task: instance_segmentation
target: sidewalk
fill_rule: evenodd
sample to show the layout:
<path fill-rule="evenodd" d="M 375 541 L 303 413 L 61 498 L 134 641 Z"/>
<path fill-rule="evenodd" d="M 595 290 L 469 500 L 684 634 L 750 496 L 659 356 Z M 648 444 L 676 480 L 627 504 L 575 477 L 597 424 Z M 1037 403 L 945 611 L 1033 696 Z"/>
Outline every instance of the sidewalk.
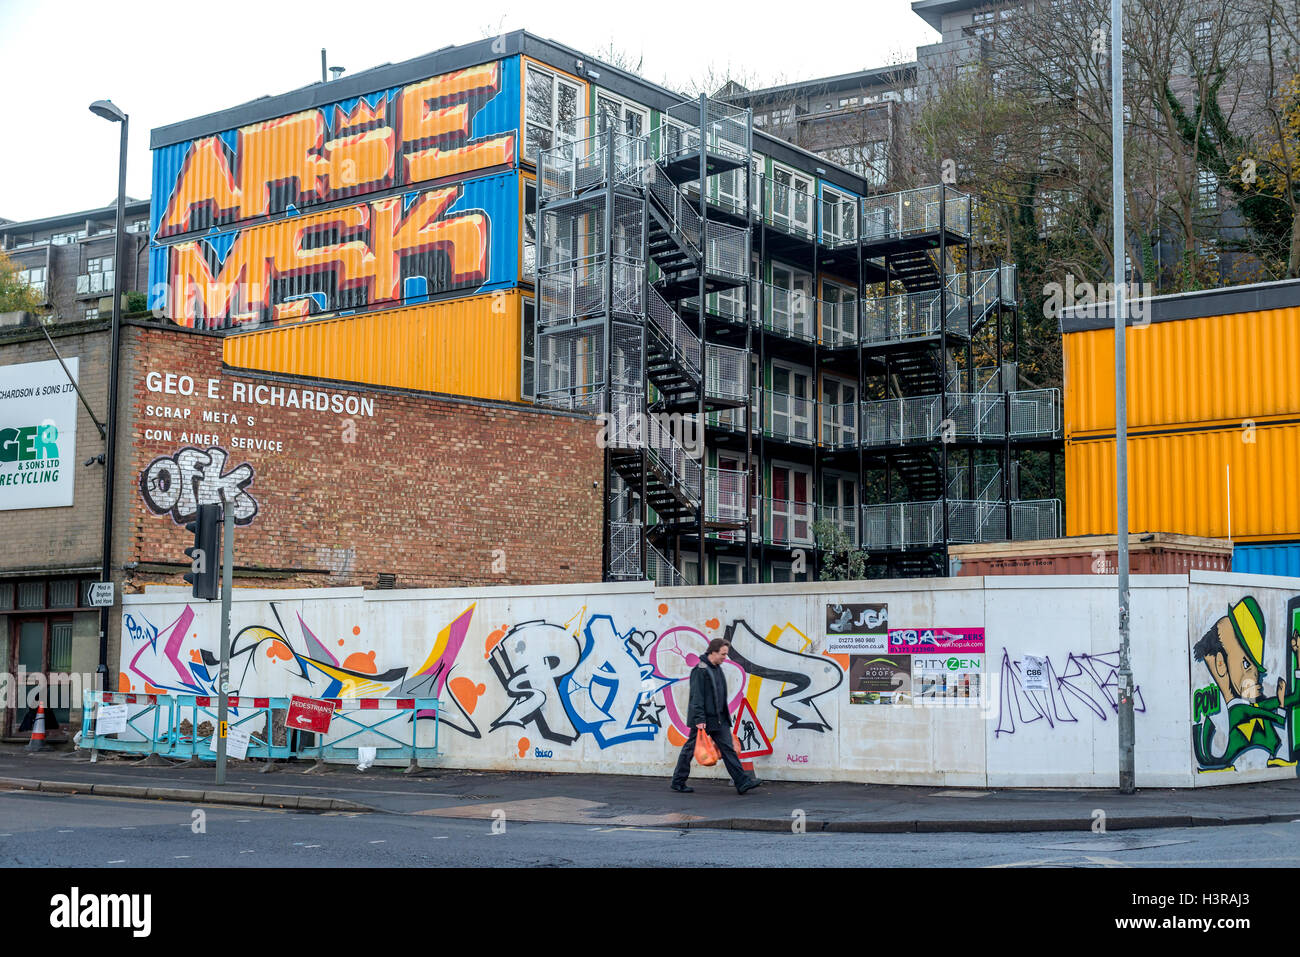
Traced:
<path fill-rule="evenodd" d="M 1300 780 L 1198 789 L 1141 789 L 1129 797 L 1112 790 L 1025 789 L 983 791 L 935 787 L 771 782 L 740 797 L 726 780 L 695 777 L 693 794 L 678 794 L 668 789 L 668 768 L 663 777 L 429 770 L 411 776 L 391 768 L 373 768 L 363 773 L 341 765 L 324 774 L 302 774 L 308 764 L 282 764 L 272 773 L 261 773 L 261 763 L 232 762 L 225 786 L 216 787 L 214 768 L 138 767 L 131 761 L 103 757 L 92 765 L 86 752 L 27 753 L 21 746 L 0 746 L 0 791 L 22 789 L 119 797 L 340 812 L 378 812 L 489 820 L 498 809 L 511 821 L 635 827 L 708 828 L 769 831 L 789 830 L 802 810 L 806 831 L 885 832 L 1024 832 L 1092 829 L 1095 810 L 1105 811 L 1105 830 L 1288 822 L 1300 818 Z"/>

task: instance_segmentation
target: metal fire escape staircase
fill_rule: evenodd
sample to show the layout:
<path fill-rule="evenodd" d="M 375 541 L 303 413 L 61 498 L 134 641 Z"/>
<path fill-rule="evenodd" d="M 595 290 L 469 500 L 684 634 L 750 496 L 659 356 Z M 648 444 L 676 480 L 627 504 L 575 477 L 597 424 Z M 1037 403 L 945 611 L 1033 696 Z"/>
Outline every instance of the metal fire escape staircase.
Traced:
<path fill-rule="evenodd" d="M 728 287 L 727 270 L 711 270 L 711 259 L 735 246 L 735 238 L 715 229 L 679 188 L 693 168 L 699 183 L 701 166 L 723 170 L 735 167 L 712 154 L 705 101 L 681 105 L 701 118 L 694 126 L 674 124 L 679 137 L 670 150 L 661 141 L 658 158 L 651 160 L 652 139 L 619 132 L 600 116 L 581 119 L 557 136 L 558 144 L 538 157 L 538 402 L 603 415 L 602 439 L 606 454 L 605 577 L 614 580 L 653 578 L 662 583 L 683 584 L 682 576 L 649 541 L 649 535 L 705 529 L 702 411 L 744 403 L 744 382 L 727 373 L 749 368 L 745 351 L 705 344 L 698 314 L 693 329 L 672 304 L 687 297 Z M 678 424 L 692 431 L 697 442 L 689 452 L 673 431 Z M 746 281 L 738 254 L 729 280 L 733 286 Z M 653 285 L 647 280 L 651 262 L 661 274 Z"/>

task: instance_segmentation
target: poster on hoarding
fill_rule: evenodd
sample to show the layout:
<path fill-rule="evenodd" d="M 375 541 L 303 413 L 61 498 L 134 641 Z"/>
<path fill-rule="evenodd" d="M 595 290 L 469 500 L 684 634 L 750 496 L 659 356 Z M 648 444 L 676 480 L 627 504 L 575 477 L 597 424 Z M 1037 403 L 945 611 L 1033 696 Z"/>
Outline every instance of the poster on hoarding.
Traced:
<path fill-rule="evenodd" d="M 0 510 L 64 507 L 73 505 L 76 450 L 77 393 L 75 383 L 80 368 L 77 357 L 67 357 L 67 373 L 58 360 L 0 366 Z"/>
<path fill-rule="evenodd" d="M 983 654 L 985 650 L 985 630 L 981 628 L 957 627 L 929 628 L 888 629 L 888 654 L 930 654 L 969 653 Z"/>
<path fill-rule="evenodd" d="M 886 652 L 888 641 L 888 620 L 886 604 L 826 604 L 826 623 L 827 651 L 833 654 L 865 654 Z"/>
<path fill-rule="evenodd" d="M 1049 691 L 1047 658 L 1025 655 L 1021 662 L 1022 685 L 1025 691 Z"/>
<path fill-rule="evenodd" d="M 910 701 L 912 690 L 911 658 L 906 656 L 866 655 L 851 655 L 850 660 L 849 700 L 851 704 L 896 704 Z"/>
<path fill-rule="evenodd" d="M 913 655 L 912 660 L 913 693 L 921 700 L 950 699 L 978 699 L 981 694 L 983 663 L 983 655 L 956 654 L 952 655 Z"/>

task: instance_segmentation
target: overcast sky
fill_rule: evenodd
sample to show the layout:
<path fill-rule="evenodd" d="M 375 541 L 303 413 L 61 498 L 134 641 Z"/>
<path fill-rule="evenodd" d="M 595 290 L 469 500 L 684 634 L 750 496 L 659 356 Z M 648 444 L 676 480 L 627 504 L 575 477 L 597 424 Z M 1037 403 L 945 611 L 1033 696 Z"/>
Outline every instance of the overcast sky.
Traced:
<path fill-rule="evenodd" d="M 524 29 L 598 57 L 611 46 L 642 64 L 643 77 L 684 87 L 713 67 L 762 85 L 837 74 L 913 59 L 915 46 L 938 41 L 938 35 L 910 10 L 910 0 L 830 0 L 814 6 L 665 1 L 592 3 L 483 0 L 363 3 L 358 0 L 226 0 L 204 3 L 175 0 L 0 0 L 0 88 L 10 92 L 11 118 L 0 146 L 0 219 L 25 220 L 108 205 L 116 198 L 118 128 L 86 109 L 95 99 L 110 99 L 131 117 L 127 193 L 140 199 L 150 194 L 149 130 L 319 81 L 321 47 L 328 48 L 329 62 L 355 72 L 516 29 Z"/>

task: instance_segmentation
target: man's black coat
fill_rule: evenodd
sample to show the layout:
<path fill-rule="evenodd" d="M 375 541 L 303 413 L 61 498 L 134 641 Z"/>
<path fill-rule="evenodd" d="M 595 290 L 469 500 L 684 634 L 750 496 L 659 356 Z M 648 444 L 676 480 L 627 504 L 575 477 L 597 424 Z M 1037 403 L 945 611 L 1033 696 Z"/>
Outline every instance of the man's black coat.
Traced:
<path fill-rule="evenodd" d="M 702 722 L 710 733 L 730 727 L 730 719 L 726 698 L 726 683 L 721 668 L 709 664 L 705 657 L 690 674 L 690 690 L 687 723 L 692 729 Z"/>

